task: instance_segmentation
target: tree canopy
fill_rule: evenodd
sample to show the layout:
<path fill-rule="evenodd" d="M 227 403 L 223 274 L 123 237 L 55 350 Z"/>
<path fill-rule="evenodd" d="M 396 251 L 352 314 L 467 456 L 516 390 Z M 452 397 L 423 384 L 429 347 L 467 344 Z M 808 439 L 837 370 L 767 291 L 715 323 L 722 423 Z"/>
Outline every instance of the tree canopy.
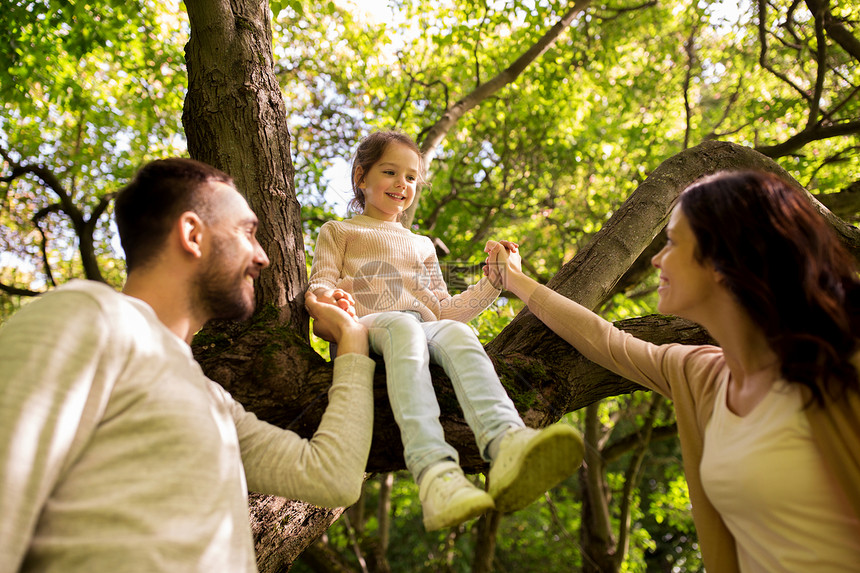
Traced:
<path fill-rule="evenodd" d="M 258 315 L 249 326 L 218 325 L 200 334 L 194 348 L 208 373 L 260 415 L 306 435 L 316 426 L 330 369 L 308 346 L 307 320 L 300 302 L 318 225 L 332 216 L 344 216 L 350 188 L 344 169 L 359 138 L 374 129 L 398 129 L 416 137 L 429 162 L 429 183 L 406 224 L 441 241 L 450 285 L 454 290 L 477 278 L 484 240 L 505 237 L 520 242 L 527 272 L 568 296 L 624 322 L 626 328 L 654 341 L 703 341 L 705 333 L 672 317 L 646 316 L 654 312 L 654 278 L 647 261 L 676 194 L 690 181 L 715 169 L 758 165 L 793 178 L 833 211 L 826 213 L 857 254 L 860 174 L 860 3 L 821 0 L 560 2 L 536 0 L 463 1 L 392 0 L 372 13 L 363 2 L 227 1 L 20 0 L 0 12 L 0 157 L 0 320 L 40 292 L 79 276 L 121 285 L 124 272 L 111 220 L 111 195 L 146 159 L 186 153 L 229 171 L 262 219 L 261 240 L 273 264 L 258 282 Z M 656 552 L 655 527 L 668 539 L 685 538 L 683 557 L 664 556 L 669 563 L 696 562 L 690 523 L 681 516 L 684 497 L 663 466 L 643 464 L 644 458 L 673 457 L 653 440 L 672 432 L 670 408 L 637 396 L 598 401 L 634 389 L 573 353 L 525 311 L 513 319 L 521 304 L 507 297 L 475 323 L 527 423 L 544 426 L 573 411 L 591 444 L 613 466 L 587 473 L 562 493 L 589 524 L 548 500 L 541 515 L 523 516 L 523 529 L 578 528 L 576 561 L 585 570 L 617 570 L 642 566 L 642 546 Z M 342 513 L 260 499 L 254 514 L 263 571 L 290 563 Z M 377 384 L 377 420 L 370 471 L 403 468 L 396 428 Z M 472 441 L 444 385 L 439 387 L 446 427 L 473 472 L 481 469 Z M 305 530 L 272 528 L 286 513 L 309 525 Z"/>

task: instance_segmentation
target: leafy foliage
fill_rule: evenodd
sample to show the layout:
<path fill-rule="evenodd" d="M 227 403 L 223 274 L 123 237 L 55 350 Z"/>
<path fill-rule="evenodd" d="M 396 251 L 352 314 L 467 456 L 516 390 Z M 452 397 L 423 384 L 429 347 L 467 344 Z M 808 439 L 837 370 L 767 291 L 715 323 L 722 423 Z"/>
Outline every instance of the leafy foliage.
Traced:
<path fill-rule="evenodd" d="M 858 130 L 860 71 L 855 56 L 818 28 L 807 3 L 669 0 L 643 3 L 590 2 L 561 36 L 521 74 L 458 120 L 436 151 L 413 228 L 442 240 L 451 252 L 443 259 L 454 291 L 477 279 L 485 240 L 504 237 L 520 242 L 528 273 L 546 281 L 589 240 L 658 164 L 705 139 L 721 139 L 761 149 L 815 193 L 836 193 L 855 181 L 860 169 Z M 14 289 L 40 291 L 85 273 L 79 235 L 62 196 L 98 221 L 94 248 L 103 279 L 117 286 L 124 276 L 113 229 L 99 206 L 146 159 L 185 152 L 180 120 L 186 80 L 182 50 L 189 30 L 178 2 L 99 0 L 17 0 L 0 12 L 0 147 L 3 159 L 0 188 L 0 286 L 0 315 L 7 316 L 22 304 Z M 350 194 L 346 165 L 360 137 L 375 129 L 396 128 L 423 141 L 430 128 L 456 103 L 504 71 L 574 4 L 544 0 L 451 1 L 391 0 L 378 16 L 363 2 L 272 0 L 276 65 L 290 118 L 297 191 L 303 206 L 305 243 L 310 254 L 321 223 L 342 215 Z M 633 496 L 629 551 L 620 568 L 630 571 L 672 567 L 689 571 L 701 569 L 676 440 L 653 442 Z M 545 500 L 503 520 L 496 557 L 498 570 L 563 570 L 583 565 L 579 542 L 582 493 L 576 480 L 568 480 Z M 470 526 L 430 535 L 423 532 L 416 488 L 409 475 L 395 480 L 393 541 L 388 556 L 395 570 L 467 570 L 476 539 Z M 643 422 L 644 398 L 636 396 L 604 402 L 599 413 L 607 438 L 636 432 Z M 653 274 L 607 302 L 602 313 L 611 320 L 655 312 Z M 523 306 L 505 298 L 472 323 L 485 343 Z M 830 2 L 832 22 L 857 37 L 858 3 Z M 623 489 L 628 453 L 608 465 L 606 479 L 614 498 Z M 347 557 L 353 552 L 344 524 L 329 531 L 329 543 Z M 616 504 L 612 510 L 615 530 L 624 527 Z M 376 534 L 373 516 L 363 526 L 368 537 Z M 367 489 L 368 505 L 373 505 L 376 485 Z M 327 345 L 314 339 L 314 347 L 324 355 Z"/>
<path fill-rule="evenodd" d="M 0 242 L 4 256 L 4 271 L 3 284 L 39 290 L 85 275 L 79 251 L 80 234 L 74 223 L 69 205 L 76 205 L 84 219 L 96 214 L 95 250 L 102 276 L 92 276 L 119 286 L 123 272 L 110 222 L 98 209 L 100 201 L 120 186 L 146 158 L 179 153 L 185 148 L 180 125 L 185 79 L 182 39 L 188 30 L 177 3 L 172 5 L 149 1 L 84 3 L 50 0 L 41 2 L 19 2 L 0 12 L 0 28 L 5 38 L 0 44 L 0 91 L 4 99 L 0 116 L 0 149 L 5 160 L 1 174 L 7 182 L 0 185 L 0 218 L 3 224 Z M 17 304 L 6 298 L 4 304 Z"/>

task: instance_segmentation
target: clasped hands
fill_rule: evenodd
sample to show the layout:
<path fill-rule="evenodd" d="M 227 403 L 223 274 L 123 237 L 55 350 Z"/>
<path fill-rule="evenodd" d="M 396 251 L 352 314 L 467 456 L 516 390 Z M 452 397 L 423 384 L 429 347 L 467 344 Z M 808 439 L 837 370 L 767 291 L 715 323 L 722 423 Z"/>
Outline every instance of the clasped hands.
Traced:
<path fill-rule="evenodd" d="M 313 327 L 314 334 L 325 340 L 342 346 L 346 337 L 356 336 L 366 338 L 367 328 L 357 320 L 354 307 L 354 300 L 349 293 L 340 289 L 327 290 L 318 288 L 316 292 L 306 291 L 305 296 L 305 306 L 311 316 L 314 320 Z"/>
<path fill-rule="evenodd" d="M 511 241 L 495 241 L 491 240 L 487 242 L 484 251 L 488 254 L 483 269 L 484 275 L 486 275 L 493 286 L 498 289 L 506 288 L 510 271 L 521 271 L 521 257 L 518 251 L 518 244 Z"/>

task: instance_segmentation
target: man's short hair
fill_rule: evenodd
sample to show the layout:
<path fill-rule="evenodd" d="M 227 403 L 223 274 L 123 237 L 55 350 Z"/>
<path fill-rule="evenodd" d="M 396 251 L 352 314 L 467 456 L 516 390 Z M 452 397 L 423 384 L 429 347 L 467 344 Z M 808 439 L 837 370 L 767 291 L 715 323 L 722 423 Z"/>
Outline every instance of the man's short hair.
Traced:
<path fill-rule="evenodd" d="M 205 183 L 220 182 L 234 186 L 232 178 L 223 172 L 202 162 L 185 158 L 167 158 L 146 163 L 137 173 L 130 183 L 120 190 L 115 201 L 114 212 L 128 271 L 145 266 L 156 259 L 168 236 L 172 225 L 183 212 L 194 211 L 204 220 L 208 220 L 209 194 L 201 191 Z"/>

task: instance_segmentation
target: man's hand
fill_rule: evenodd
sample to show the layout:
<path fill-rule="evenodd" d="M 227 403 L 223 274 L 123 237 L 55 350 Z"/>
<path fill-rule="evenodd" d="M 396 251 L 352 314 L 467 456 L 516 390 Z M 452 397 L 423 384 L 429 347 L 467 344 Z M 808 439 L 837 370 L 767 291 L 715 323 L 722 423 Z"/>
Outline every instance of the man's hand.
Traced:
<path fill-rule="evenodd" d="M 314 334 L 328 341 L 338 345 L 338 354 L 355 353 L 368 354 L 367 328 L 358 322 L 351 304 L 346 305 L 347 309 L 343 308 L 345 297 L 335 298 L 329 298 L 333 303 L 322 299 L 312 292 L 308 291 L 305 295 L 305 305 L 309 313 L 314 320 L 313 327 Z"/>

